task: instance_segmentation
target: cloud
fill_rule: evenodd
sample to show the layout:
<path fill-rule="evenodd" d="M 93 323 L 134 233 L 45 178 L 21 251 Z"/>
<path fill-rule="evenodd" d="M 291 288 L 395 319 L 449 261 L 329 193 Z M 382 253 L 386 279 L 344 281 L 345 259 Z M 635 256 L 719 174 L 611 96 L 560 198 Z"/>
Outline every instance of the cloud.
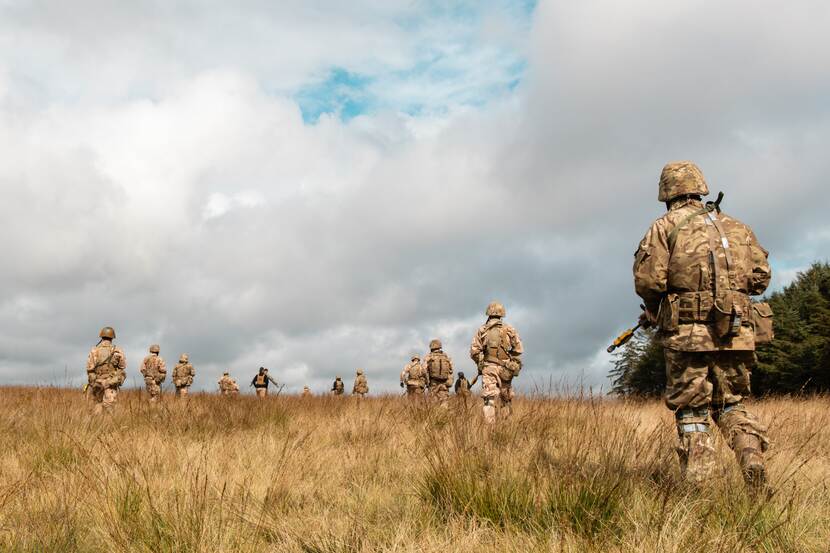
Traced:
<path fill-rule="evenodd" d="M 633 3 L 624 10 L 609 0 L 592 4 L 460 3 L 451 10 L 433 2 L 267 3 L 172 5 L 11 4 L 0 8 L 0 187 L 4 239 L 0 244 L 0 373 L 5 383 L 81 382 L 86 352 L 103 324 L 114 325 L 128 356 L 131 381 L 149 343 L 159 342 L 169 362 L 186 350 L 198 370 L 197 387 L 210 390 L 226 368 L 243 382 L 263 364 L 292 392 L 307 384 L 322 392 L 337 373 L 349 380 L 357 367 L 366 368 L 372 391 L 397 390 L 397 374 L 413 352 L 424 352 L 430 338 L 441 337 L 460 370 L 474 371 L 466 350 L 488 302 L 500 298 L 525 342 L 526 366 L 520 379 L 527 388 L 564 379 L 602 387 L 609 364 L 603 347 L 638 315 L 630 274 L 633 249 L 662 206 L 656 202 L 656 177 L 666 160 L 688 157 L 699 162 L 713 189 L 727 191 L 726 210 L 751 224 L 784 276 L 827 253 L 826 201 L 829 77 L 813 68 L 828 66 L 827 7 L 807 1 L 781 10 L 765 1 L 750 10 L 711 2 Z"/>

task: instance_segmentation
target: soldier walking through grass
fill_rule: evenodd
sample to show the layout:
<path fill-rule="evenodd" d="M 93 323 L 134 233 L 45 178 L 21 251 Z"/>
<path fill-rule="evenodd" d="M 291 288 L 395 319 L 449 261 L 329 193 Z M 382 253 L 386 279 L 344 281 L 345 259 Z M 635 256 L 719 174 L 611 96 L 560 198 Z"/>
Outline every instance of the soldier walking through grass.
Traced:
<path fill-rule="evenodd" d="M 220 394 L 224 396 L 237 396 L 239 392 L 239 387 L 236 381 L 231 376 L 230 378 L 229 372 L 224 372 L 222 377 L 218 380 L 218 386 Z"/>
<path fill-rule="evenodd" d="M 464 372 L 459 372 L 457 379 L 454 386 L 454 391 L 457 396 L 466 398 L 470 396 L 470 382 L 465 376 Z"/>
<path fill-rule="evenodd" d="M 452 384 L 453 380 L 453 365 L 451 360 L 447 354 L 443 352 L 441 340 L 437 339 L 432 339 L 429 345 L 430 353 L 425 357 L 424 364 L 426 369 L 430 400 L 434 401 L 442 405 L 446 405 L 449 398 L 449 388 Z"/>
<path fill-rule="evenodd" d="M 279 384 L 268 374 L 268 368 L 260 367 L 258 372 L 252 380 L 250 386 L 254 386 L 257 398 L 263 398 L 267 397 L 269 384 L 272 383 L 276 386 Z"/>
<path fill-rule="evenodd" d="M 149 354 L 143 360 L 141 365 L 140 372 L 143 376 L 145 381 L 147 391 L 150 397 L 149 401 L 154 403 L 160 400 L 161 392 L 161 385 L 166 377 L 166 366 L 164 360 L 159 356 L 160 350 L 160 345 L 154 344 L 149 347 Z"/>
<path fill-rule="evenodd" d="M 406 388 L 407 397 L 411 399 L 423 399 L 427 383 L 427 372 L 422 364 L 418 355 L 414 355 L 411 360 L 403 369 L 400 376 L 400 386 Z"/>
<path fill-rule="evenodd" d="M 503 321 L 506 311 L 501 303 L 491 302 L 486 309 L 487 321 L 481 326 L 473 337 L 469 355 L 478 367 L 478 374 L 474 379 L 474 383 L 481 375 L 482 381 L 482 397 L 484 401 L 483 409 L 485 421 L 493 424 L 496 419 L 496 410 L 500 409 L 506 415 L 512 414 L 512 401 L 514 397 L 512 381 L 519 373 L 522 367 L 521 357 L 523 346 L 517 331 Z"/>
<path fill-rule="evenodd" d="M 340 376 L 336 376 L 331 389 L 332 394 L 336 396 L 340 396 L 344 394 L 345 389 L 345 385 Z"/>
<path fill-rule="evenodd" d="M 185 353 L 180 356 L 179 361 L 173 370 L 172 381 L 175 387 L 176 398 L 183 398 L 187 396 L 189 392 L 189 387 L 192 386 L 195 375 L 195 370 L 189 362 L 189 355 Z"/>
<path fill-rule="evenodd" d="M 655 324 L 665 352 L 667 380 L 666 405 L 674 412 L 679 439 L 678 451 L 682 475 L 690 482 L 701 482 L 713 476 L 716 459 L 710 427 L 710 415 L 734 452 L 748 486 L 758 488 L 765 486 L 766 472 L 763 454 L 768 447 L 767 428 L 744 406 L 743 401 L 750 393 L 750 374 L 755 361 L 754 346 L 772 338 L 772 313 L 769 305 L 750 301 L 750 296 L 763 294 L 772 278 L 767 256 L 750 227 L 720 211 L 720 200 L 704 205 L 701 198 L 710 192 L 701 170 L 690 161 L 667 163 L 660 176 L 658 200 L 666 205 L 667 213 L 652 224 L 636 251 L 633 270 L 636 293 L 645 301 L 645 311 L 640 321 L 647 326 Z"/>
<path fill-rule="evenodd" d="M 115 331 L 112 327 L 103 327 L 99 334 L 100 339 L 98 343 L 89 353 L 86 366 L 88 381 L 88 389 L 93 401 L 95 414 L 100 414 L 104 411 L 111 412 L 116 402 L 118 389 L 126 379 L 126 358 L 121 348 L 112 343 L 116 336 Z"/>
<path fill-rule="evenodd" d="M 369 391 L 368 383 L 362 369 L 357 369 L 356 374 L 355 380 L 353 386 L 352 395 L 355 395 L 362 399 Z"/>

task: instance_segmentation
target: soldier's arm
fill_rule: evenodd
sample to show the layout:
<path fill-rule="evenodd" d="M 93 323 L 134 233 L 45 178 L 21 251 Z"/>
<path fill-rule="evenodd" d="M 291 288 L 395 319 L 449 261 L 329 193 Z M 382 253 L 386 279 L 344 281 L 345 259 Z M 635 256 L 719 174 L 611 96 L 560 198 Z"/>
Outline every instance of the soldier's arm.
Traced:
<path fill-rule="evenodd" d="M 756 236 L 752 230 L 748 228 L 749 236 L 750 259 L 752 266 L 752 272 L 749 278 L 749 291 L 750 295 L 760 295 L 764 293 L 769 285 L 771 279 L 772 273 L 768 260 L 768 253 L 759 243 Z"/>
<path fill-rule="evenodd" d="M 636 293 L 642 298 L 649 313 L 653 316 L 657 314 L 661 299 L 667 290 L 669 251 L 667 237 L 664 226 L 659 221 L 654 223 L 642 240 L 635 255 L 635 260 L 633 269 Z"/>
<path fill-rule="evenodd" d="M 276 380 L 269 375 L 268 376 L 268 380 L 269 378 L 270 382 L 276 386 L 278 386 L 278 384 Z"/>
<path fill-rule="evenodd" d="M 483 344 L 483 340 L 481 331 L 479 329 L 474 335 L 471 343 L 470 352 L 470 357 L 477 365 L 480 361 L 480 356 L 484 348 Z"/>
<path fill-rule="evenodd" d="M 166 364 L 164 360 L 160 358 L 159 366 L 157 371 L 163 375 L 167 374 Z"/>

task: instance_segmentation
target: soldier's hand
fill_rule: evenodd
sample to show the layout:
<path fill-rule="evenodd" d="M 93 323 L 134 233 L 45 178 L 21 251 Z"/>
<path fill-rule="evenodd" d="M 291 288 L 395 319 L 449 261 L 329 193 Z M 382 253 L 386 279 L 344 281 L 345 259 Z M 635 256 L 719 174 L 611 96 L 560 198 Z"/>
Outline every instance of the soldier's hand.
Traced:
<path fill-rule="evenodd" d="M 402 382 L 400 382 L 400 387 L 402 388 L 404 387 L 404 383 Z"/>
<path fill-rule="evenodd" d="M 649 328 L 655 324 L 655 319 L 648 310 L 644 310 L 640 315 L 638 321 L 641 328 L 645 329 Z"/>

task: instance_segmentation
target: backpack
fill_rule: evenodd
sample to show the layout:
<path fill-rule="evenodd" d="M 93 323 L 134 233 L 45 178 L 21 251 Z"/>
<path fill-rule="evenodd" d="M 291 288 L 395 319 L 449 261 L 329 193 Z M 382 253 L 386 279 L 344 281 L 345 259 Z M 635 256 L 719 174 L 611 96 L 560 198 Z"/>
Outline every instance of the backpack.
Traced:
<path fill-rule="evenodd" d="M 502 365 L 511 359 L 509 352 L 511 345 L 509 337 L 507 332 L 503 325 L 498 324 L 487 329 L 484 338 L 484 357 L 485 361 L 492 362 Z"/>
<path fill-rule="evenodd" d="M 436 380 L 448 380 L 450 373 L 450 364 L 449 360 L 445 354 L 441 353 L 439 354 L 434 354 L 429 357 L 427 364 L 430 378 Z"/>

